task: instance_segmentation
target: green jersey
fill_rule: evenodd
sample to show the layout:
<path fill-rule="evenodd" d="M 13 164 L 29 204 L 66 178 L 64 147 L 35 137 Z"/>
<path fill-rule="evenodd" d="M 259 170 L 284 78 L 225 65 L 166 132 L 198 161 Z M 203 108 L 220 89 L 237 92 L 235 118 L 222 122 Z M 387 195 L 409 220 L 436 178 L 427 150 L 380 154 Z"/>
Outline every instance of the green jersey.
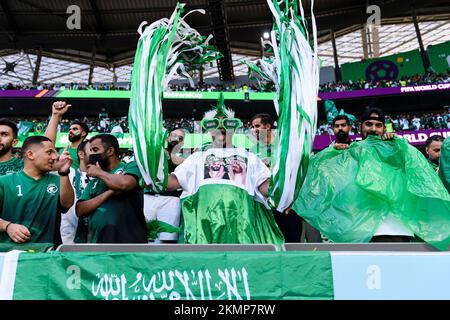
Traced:
<path fill-rule="evenodd" d="M 77 148 L 73 148 L 70 146 L 69 145 L 68 151 L 70 155 L 73 160 L 71 167 L 75 169 L 76 171 L 79 167 L 79 162 L 77 152 Z M 64 149 L 63 147 L 60 151 L 60 153 L 61 155 L 64 150 Z"/>
<path fill-rule="evenodd" d="M 13 156 L 10 160 L 4 162 L 0 162 L 0 176 L 11 174 L 18 171 L 22 170 L 24 166 L 23 159 L 19 159 Z"/>
<path fill-rule="evenodd" d="M 31 234 L 31 238 L 28 242 L 43 243 L 53 243 L 57 245 L 61 243 L 61 239 L 59 231 L 60 225 L 60 181 L 60 177 L 51 173 L 46 173 L 38 180 L 33 179 L 22 170 L 12 174 L 0 177 L 0 218 L 17 224 L 21 224 L 28 228 Z M 12 242 L 8 235 L 4 232 L 0 232 L 0 242 Z"/>
<path fill-rule="evenodd" d="M 139 186 L 129 191 L 111 197 L 100 206 L 89 216 L 89 232 L 91 237 L 90 241 L 96 243 L 147 243 L 146 221 L 143 211 L 143 194 L 142 190 Z M 83 191 L 79 201 L 88 200 L 96 197 L 108 190 L 107 186 L 101 179 L 92 179 Z M 141 175 L 137 166 L 136 162 L 132 161 L 128 163 L 121 163 L 109 173 L 116 174 L 122 174 L 135 176 L 137 180 L 141 179 Z"/>
<path fill-rule="evenodd" d="M 267 144 L 263 142 L 258 141 L 248 150 L 258 156 L 269 169 L 271 169 L 272 168 L 274 164 L 276 159 L 275 159 L 277 152 L 277 148 L 279 143 L 278 138 L 278 136 L 273 133 L 272 134 L 272 142 L 271 144 Z"/>

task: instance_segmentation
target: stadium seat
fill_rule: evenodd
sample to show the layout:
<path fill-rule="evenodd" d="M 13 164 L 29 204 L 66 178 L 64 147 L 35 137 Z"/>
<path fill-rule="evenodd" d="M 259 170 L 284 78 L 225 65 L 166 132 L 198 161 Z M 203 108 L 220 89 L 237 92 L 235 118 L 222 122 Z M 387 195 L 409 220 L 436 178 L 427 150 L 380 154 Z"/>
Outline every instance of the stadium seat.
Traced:
<path fill-rule="evenodd" d="M 435 252 L 439 250 L 432 246 L 428 244 L 424 243 L 287 243 L 282 246 L 285 251 L 397 251 L 408 251 Z"/>
<path fill-rule="evenodd" d="M 67 244 L 65 245 L 61 245 L 55 250 L 62 252 L 198 252 L 207 251 L 211 252 L 234 251 L 277 251 L 277 247 L 275 245 L 267 244 L 207 244 L 203 245 L 187 244 Z"/>

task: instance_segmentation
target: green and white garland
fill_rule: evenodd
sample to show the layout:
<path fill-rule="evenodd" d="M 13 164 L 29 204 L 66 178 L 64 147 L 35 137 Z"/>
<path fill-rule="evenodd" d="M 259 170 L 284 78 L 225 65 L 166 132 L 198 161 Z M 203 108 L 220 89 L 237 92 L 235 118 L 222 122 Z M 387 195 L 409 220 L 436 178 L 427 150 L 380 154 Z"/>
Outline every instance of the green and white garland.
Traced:
<path fill-rule="evenodd" d="M 269 203 L 279 211 L 283 211 L 290 206 L 297 197 L 306 174 L 312 149 L 317 122 L 317 100 L 319 84 L 319 72 L 320 64 L 317 53 L 317 33 L 315 20 L 313 12 L 313 0 L 311 4 L 312 38 L 308 32 L 301 0 L 298 6 L 297 1 L 288 0 L 279 2 L 268 0 L 268 4 L 275 19 L 274 27 L 271 33 L 270 45 L 273 51 L 273 58 L 264 58 L 259 61 L 259 68 L 256 64 L 248 63 L 251 73 L 255 73 L 264 81 L 272 81 L 275 86 L 276 92 L 274 103 L 279 118 L 278 123 L 279 144 L 276 149 L 269 193 Z M 284 9 L 279 7 L 284 3 Z"/>
<path fill-rule="evenodd" d="M 132 84 L 129 114 L 129 126 L 133 144 L 135 159 L 145 182 L 156 192 L 161 192 L 167 187 L 168 169 L 167 156 L 164 150 L 164 145 L 167 133 L 162 120 L 162 103 L 163 93 L 167 88 L 170 81 L 179 74 L 183 75 L 188 78 L 193 87 L 193 83 L 188 71 L 201 68 L 203 64 L 219 58 L 216 49 L 208 44 L 212 36 L 205 38 L 187 24 L 184 20 L 188 14 L 195 12 L 205 13 L 204 10 L 194 10 L 181 18 L 184 4 L 178 4 L 170 19 L 164 18 L 147 25 L 146 20 L 140 25 L 138 31 L 140 35 L 135 57 L 131 80 Z"/>

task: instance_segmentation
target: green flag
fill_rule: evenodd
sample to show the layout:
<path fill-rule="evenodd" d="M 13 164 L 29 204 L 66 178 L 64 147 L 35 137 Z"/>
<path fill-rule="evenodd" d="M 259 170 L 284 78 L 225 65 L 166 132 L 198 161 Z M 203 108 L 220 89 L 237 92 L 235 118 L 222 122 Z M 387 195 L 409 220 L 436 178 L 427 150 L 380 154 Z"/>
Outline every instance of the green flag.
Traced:
<path fill-rule="evenodd" d="M 45 132 L 45 127 L 46 127 L 44 123 L 42 122 L 38 122 L 35 127 L 34 133 L 35 131 L 35 133 L 41 135 L 39 134 L 44 134 Z"/>
<path fill-rule="evenodd" d="M 18 126 L 18 137 L 23 137 L 27 135 L 33 128 L 34 125 L 33 122 L 29 121 L 20 121 L 19 125 Z"/>
<path fill-rule="evenodd" d="M 193 82 L 188 72 L 192 69 L 198 68 L 205 63 L 219 58 L 215 49 L 208 44 L 211 37 L 205 38 L 187 24 L 181 16 L 185 4 L 178 4 L 170 19 L 164 18 L 146 26 L 147 22 L 142 23 L 138 30 L 140 35 L 135 57 L 131 80 L 132 85 L 129 114 L 129 127 L 132 139 L 135 158 L 146 185 L 151 185 L 153 190 L 159 192 L 165 189 L 168 177 L 168 169 L 167 156 L 163 149 L 166 138 L 166 129 L 163 125 L 162 104 L 163 93 L 167 88 L 170 81 L 178 74 L 182 75 L 189 79 L 193 87 Z M 204 14 L 204 10 L 193 10 L 200 12 Z"/>
<path fill-rule="evenodd" d="M 278 143 L 272 166 L 272 173 L 269 190 L 269 201 L 271 206 L 282 212 L 291 205 L 300 190 L 308 165 L 317 123 L 317 99 L 319 83 L 319 70 L 320 64 L 317 52 L 317 32 L 313 10 L 313 3 L 311 7 L 311 34 L 309 33 L 303 8 L 296 1 L 288 0 L 281 1 L 273 0 L 267 0 L 268 5 L 274 17 L 274 25 L 271 35 L 270 46 L 274 53 L 273 58 L 264 58 L 258 61 L 259 66 L 253 63 L 247 63 L 252 74 L 266 82 L 268 81 L 274 84 L 276 93 L 274 99 L 275 108 L 278 115 Z"/>

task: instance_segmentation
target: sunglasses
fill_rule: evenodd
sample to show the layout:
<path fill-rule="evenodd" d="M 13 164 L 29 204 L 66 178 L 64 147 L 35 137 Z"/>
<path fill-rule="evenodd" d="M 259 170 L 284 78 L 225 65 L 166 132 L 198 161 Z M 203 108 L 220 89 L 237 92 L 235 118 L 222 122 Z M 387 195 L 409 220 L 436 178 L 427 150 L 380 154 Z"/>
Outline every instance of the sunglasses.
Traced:
<path fill-rule="evenodd" d="M 213 119 L 203 119 L 201 122 L 202 128 L 205 130 L 216 129 L 220 128 L 221 123 L 223 128 L 228 129 L 236 129 L 241 128 L 243 124 L 241 120 L 233 118 L 225 118 L 221 119 L 215 118 Z"/>

